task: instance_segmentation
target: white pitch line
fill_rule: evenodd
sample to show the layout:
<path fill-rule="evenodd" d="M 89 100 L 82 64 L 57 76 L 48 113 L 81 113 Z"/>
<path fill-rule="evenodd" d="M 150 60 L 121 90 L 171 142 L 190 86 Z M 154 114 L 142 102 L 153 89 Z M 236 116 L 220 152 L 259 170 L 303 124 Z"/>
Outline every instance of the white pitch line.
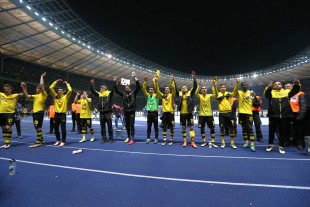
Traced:
<path fill-rule="evenodd" d="M 109 171 L 91 169 L 74 167 L 68 166 L 49 164 L 36 162 L 21 160 L 17 160 L 17 162 L 25 163 L 29 164 L 45 166 L 59 168 L 74 170 L 90 172 L 94 172 L 98 173 L 115 175 L 131 177 L 142 178 L 159 180 L 163 180 L 181 182 L 199 183 L 208 184 L 228 185 L 235 186 L 257 187 L 274 188 L 285 189 L 306 190 L 310 190 L 310 187 L 306 186 L 301 186 L 279 185 L 263 184 L 245 183 L 232 182 L 212 181 L 205 180 L 187 179 L 177 178 L 165 177 L 153 176 L 134 174 L 124 173 Z M 5 160 L 9 160 L 11 159 L 7 158 L 0 157 L 0 159 Z"/>
<path fill-rule="evenodd" d="M 184 154 L 177 154 L 161 153 L 143 152 L 133 151 L 113 150 L 100 149 L 92 148 L 81 147 L 75 146 L 77 147 L 75 147 L 65 146 L 60 148 L 76 149 L 80 149 L 92 151 L 110 152 L 117 153 L 137 154 L 146 155 L 165 156 L 179 157 L 183 157 L 210 158 L 214 158 L 233 159 L 242 159 L 261 160 L 273 160 L 292 161 L 310 161 L 310 158 L 305 159 L 299 158 L 284 158 L 286 157 L 281 158 L 265 157 L 242 157 L 224 156 L 204 155 Z M 49 145 L 43 145 L 47 147 L 59 148 L 59 146 Z M 14 142 L 19 143 L 30 144 L 30 143 L 19 141 L 11 141 Z"/>

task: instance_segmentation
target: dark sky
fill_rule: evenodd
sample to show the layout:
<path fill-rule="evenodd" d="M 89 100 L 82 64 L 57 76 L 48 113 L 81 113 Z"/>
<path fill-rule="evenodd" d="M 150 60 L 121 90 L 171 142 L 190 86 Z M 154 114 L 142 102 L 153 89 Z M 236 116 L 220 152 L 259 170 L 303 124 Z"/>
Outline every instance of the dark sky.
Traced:
<path fill-rule="evenodd" d="M 206 1 L 189 1 L 172 3 L 168 1 L 146 1 L 142 2 L 114 0 L 109 1 L 97 0 L 66 0 L 81 18 L 101 34 L 120 46 L 139 56 L 169 68 L 189 73 L 194 68 L 200 75 L 223 75 L 247 72 L 264 68 L 283 61 L 295 55 L 310 46 L 310 8 L 297 1 L 259 1 L 255 0 L 233 1 L 219 1 L 211 4 Z"/>

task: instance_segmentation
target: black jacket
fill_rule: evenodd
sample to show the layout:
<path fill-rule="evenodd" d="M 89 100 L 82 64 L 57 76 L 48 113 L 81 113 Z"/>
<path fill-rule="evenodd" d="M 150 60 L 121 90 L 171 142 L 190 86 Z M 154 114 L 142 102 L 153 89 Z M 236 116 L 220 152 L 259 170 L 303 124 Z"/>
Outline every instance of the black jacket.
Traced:
<path fill-rule="evenodd" d="M 101 93 L 95 90 L 94 84 L 90 86 L 92 94 L 100 98 L 97 104 L 98 111 L 103 112 L 110 112 L 112 109 L 112 98 L 114 94 L 114 89 L 113 87 L 112 91 L 108 91 Z"/>
<path fill-rule="evenodd" d="M 193 98 L 194 95 L 196 91 L 197 87 L 197 81 L 195 77 L 193 80 L 193 86 L 189 94 L 189 90 L 187 94 L 186 93 L 187 105 L 187 109 L 188 113 L 192 113 L 194 109 Z M 182 100 L 183 98 L 182 91 L 178 91 L 178 89 L 176 92 L 176 97 L 179 97 L 178 104 L 178 110 L 181 111 L 182 107 Z M 177 89 L 177 87 L 175 88 Z M 176 87 L 176 84 L 175 85 Z"/>
<path fill-rule="evenodd" d="M 298 120 L 300 120 L 304 119 L 307 112 L 307 106 L 306 99 L 304 95 L 299 95 L 299 103 L 300 109 L 299 113 L 296 113 L 295 116 L 297 116 Z"/>
<path fill-rule="evenodd" d="M 115 90 L 115 94 L 116 93 L 121 96 L 121 97 L 123 101 L 123 111 L 126 112 L 131 112 L 136 110 L 136 97 L 141 87 L 140 86 L 140 82 L 138 81 L 136 81 L 136 89 L 132 91 L 129 93 L 124 93 L 119 91 L 117 86 L 116 85 L 114 86 Z"/>
<path fill-rule="evenodd" d="M 290 92 L 282 92 L 286 90 L 283 89 L 279 90 L 275 90 L 271 88 L 266 88 L 264 92 L 265 97 L 270 100 L 269 101 L 268 116 L 271 117 L 281 118 L 285 118 L 294 117 L 290 104 L 290 98 L 296 94 L 300 91 L 300 86 L 299 84 L 295 84 L 294 83 L 293 88 Z"/>

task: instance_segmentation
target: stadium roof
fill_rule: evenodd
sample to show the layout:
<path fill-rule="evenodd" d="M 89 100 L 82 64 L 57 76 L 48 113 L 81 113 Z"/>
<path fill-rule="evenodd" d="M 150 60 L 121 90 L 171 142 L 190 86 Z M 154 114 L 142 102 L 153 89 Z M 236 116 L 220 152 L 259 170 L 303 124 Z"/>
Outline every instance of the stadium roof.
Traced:
<path fill-rule="evenodd" d="M 160 69 L 162 76 L 160 80 L 160 86 L 169 85 L 169 75 L 173 73 L 176 78 L 181 80 L 183 85 L 191 85 L 190 74 L 183 73 L 157 64 L 138 56 L 121 47 L 107 39 L 103 35 L 98 33 L 76 14 L 65 1 L 61 0 L 0 0 L 0 46 L 0 50 L 2 55 L 19 59 L 32 63 L 67 72 L 103 79 L 112 80 L 117 77 L 129 79 L 131 76 L 131 72 L 135 71 L 137 76 L 141 79 L 144 77 L 152 77 L 156 69 Z M 301 80 L 310 78 L 310 63 L 309 59 L 310 51 L 310 46 L 308 48 L 291 58 L 275 65 L 256 71 L 252 71 L 245 74 L 234 74 L 223 76 L 219 73 L 220 81 L 233 85 L 236 77 L 241 77 L 248 82 L 250 86 L 265 86 L 271 81 L 277 80 L 285 82 L 290 81 L 295 77 Z M 198 75 L 198 78 L 210 83 L 213 77 Z M 197 71 L 197 74 L 207 74 L 207 71 Z"/>

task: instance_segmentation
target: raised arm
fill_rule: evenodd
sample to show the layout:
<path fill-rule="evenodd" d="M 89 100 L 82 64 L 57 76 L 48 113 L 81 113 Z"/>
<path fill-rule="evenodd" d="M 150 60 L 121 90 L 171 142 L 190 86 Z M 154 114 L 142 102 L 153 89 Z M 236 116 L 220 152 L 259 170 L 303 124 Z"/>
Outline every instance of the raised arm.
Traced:
<path fill-rule="evenodd" d="M 146 89 L 147 82 L 148 78 L 146 77 L 145 76 L 142 88 L 142 91 L 145 96 L 148 96 L 149 95 Z"/>
<path fill-rule="evenodd" d="M 233 96 L 237 96 L 238 94 L 238 90 L 240 79 L 241 78 L 236 78 L 236 83 L 235 84 L 233 93 L 231 94 L 231 98 Z"/>
<path fill-rule="evenodd" d="M 79 95 L 80 97 L 80 93 L 79 90 L 76 94 L 75 98 L 74 99 L 74 103 L 77 103 L 78 99 Z"/>
<path fill-rule="evenodd" d="M 153 77 L 152 79 L 154 90 L 155 94 L 156 92 L 156 87 L 157 87 L 155 83 L 155 79 L 157 78 Z M 158 96 L 157 94 L 157 98 L 160 98 Z"/>
<path fill-rule="evenodd" d="M 92 94 L 96 96 L 97 97 L 99 97 L 99 93 L 100 92 L 96 91 L 94 83 L 95 83 L 93 78 L 90 82 L 90 87 Z"/>
<path fill-rule="evenodd" d="M 42 74 L 40 78 L 40 86 L 43 91 L 45 89 L 44 80 L 45 75 L 46 77 L 46 72 Z"/>
<path fill-rule="evenodd" d="M 266 98 L 270 100 L 271 100 L 272 96 L 271 93 L 273 85 L 273 83 L 271 83 L 265 88 L 263 93 Z"/>
<path fill-rule="evenodd" d="M 174 78 L 174 76 L 172 75 L 170 75 L 170 79 L 172 88 L 172 92 L 171 93 L 173 97 L 177 96 L 175 95 L 178 94 L 176 88 L 176 84 Z"/>
<path fill-rule="evenodd" d="M 27 86 L 25 82 L 22 82 L 21 84 L 22 92 L 23 96 L 27 98 L 32 98 L 32 96 L 28 94 L 27 90 Z"/>
<path fill-rule="evenodd" d="M 157 97 L 160 98 L 164 95 L 163 94 L 160 90 L 158 84 L 158 77 L 155 77 L 154 80 L 155 89 Z"/>
<path fill-rule="evenodd" d="M 193 84 L 190 94 L 192 96 L 196 93 L 197 85 L 196 75 L 195 70 L 194 72 L 193 70 L 191 75 L 193 79 Z"/>
<path fill-rule="evenodd" d="M 195 94 L 198 100 L 200 97 L 199 92 L 201 88 L 202 83 L 203 83 L 201 79 L 198 83 L 197 90 L 196 88 Z"/>
<path fill-rule="evenodd" d="M 177 89 L 177 85 L 173 75 L 171 75 L 173 78 L 173 83 L 175 87 L 175 96 L 179 97 L 179 95 L 180 91 Z"/>
<path fill-rule="evenodd" d="M 217 85 L 216 87 L 218 79 L 218 78 L 219 77 L 215 76 L 212 82 L 212 87 L 211 91 L 212 89 L 212 94 L 211 98 L 217 98 L 218 94 Z"/>
<path fill-rule="evenodd" d="M 68 93 L 67 91 L 66 96 L 67 100 L 68 100 L 72 93 L 72 89 L 70 84 L 66 81 L 64 81 L 64 85 L 65 83 L 68 90 Z"/>
<path fill-rule="evenodd" d="M 124 97 L 124 93 L 123 93 L 120 91 L 119 90 L 117 85 L 119 85 L 119 81 L 118 83 L 117 79 L 114 79 L 114 83 L 115 83 L 114 87 L 115 93 L 121 96 L 122 97 Z"/>
<path fill-rule="evenodd" d="M 134 93 L 135 97 L 137 95 L 141 88 L 140 83 L 138 79 L 136 79 L 136 87 Z"/>
<path fill-rule="evenodd" d="M 61 81 L 63 80 L 59 79 L 55 81 L 50 85 L 49 90 L 50 88 L 50 92 L 53 98 L 54 98 L 58 95 L 57 94 L 54 89 L 56 85 L 58 82 L 63 82 Z"/>

